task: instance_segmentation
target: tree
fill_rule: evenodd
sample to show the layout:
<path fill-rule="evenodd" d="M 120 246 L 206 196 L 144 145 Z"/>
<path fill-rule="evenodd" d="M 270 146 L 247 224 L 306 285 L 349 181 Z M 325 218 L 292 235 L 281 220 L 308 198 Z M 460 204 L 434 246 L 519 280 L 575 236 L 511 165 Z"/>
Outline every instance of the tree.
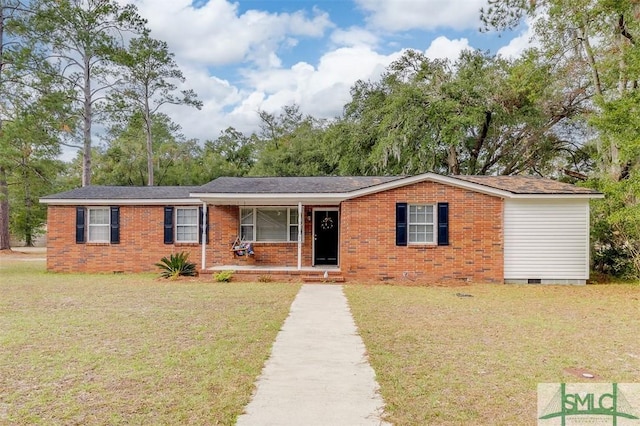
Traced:
<path fill-rule="evenodd" d="M 502 30 L 515 27 L 526 17 L 531 18 L 537 39 L 540 43 L 540 49 L 550 62 L 569 71 L 565 74 L 573 81 L 586 81 L 590 83 L 585 88 L 591 100 L 588 106 L 592 109 L 592 114 L 599 115 L 607 103 L 623 98 L 631 92 L 637 91 L 640 74 L 640 49 L 637 40 L 640 35 L 640 3 L 632 0 L 579 0 L 575 1 L 551 0 L 528 1 L 522 0 L 489 0 L 489 6 L 481 12 L 485 30 Z M 599 160 L 600 171 L 614 181 L 619 181 L 623 176 L 624 169 L 630 167 L 629 159 L 621 158 L 620 151 L 626 142 L 615 138 L 597 138 L 596 144 Z M 570 85 L 569 80 L 565 80 L 565 84 Z"/>
<path fill-rule="evenodd" d="M 3 134 L 3 121 L 7 120 L 2 112 L 7 108 L 2 101 L 5 96 L 6 87 L 5 78 L 6 68 L 8 64 L 7 54 L 8 55 L 5 38 L 9 31 L 7 28 L 9 15 L 16 12 L 20 3 L 12 4 L 0 3 L 0 138 Z M 0 163 L 0 250 L 10 249 L 9 216 L 9 202 L 6 167 Z"/>
<path fill-rule="evenodd" d="M 50 59 L 56 63 L 62 79 L 73 92 L 81 131 L 82 148 L 82 186 L 91 185 L 92 165 L 92 126 L 104 91 L 117 83 L 113 71 L 113 55 L 124 46 L 125 33 L 141 33 L 144 29 L 145 21 L 138 15 L 136 7 L 131 4 L 121 6 L 116 0 L 36 0 L 32 2 L 35 13 L 30 30 L 30 36 L 47 44 L 50 50 Z"/>
<path fill-rule="evenodd" d="M 148 185 L 154 186 L 154 159 L 153 144 L 154 135 L 152 129 L 153 119 L 163 105 L 169 104 L 194 106 L 199 110 L 202 106 L 193 90 L 184 90 L 179 92 L 175 82 L 183 83 L 185 79 L 174 60 L 173 54 L 169 52 L 167 43 L 152 39 L 146 33 L 141 37 L 131 40 L 128 49 L 122 49 L 117 56 L 118 61 L 122 67 L 122 82 L 112 89 L 110 95 L 111 104 L 110 108 L 113 118 L 122 120 L 127 114 L 139 112 L 142 117 L 146 146 Z"/>
<path fill-rule="evenodd" d="M 640 3 L 634 0 L 580 0 L 571 2 L 560 0 L 542 0 L 531 2 L 520 0 L 489 0 L 489 6 L 481 12 L 486 30 L 515 28 L 526 16 L 532 20 L 542 54 L 558 67 L 567 70 L 564 84 L 568 85 L 572 81 L 585 81 L 586 100 L 584 106 L 593 135 L 591 143 L 595 168 L 590 174 L 591 180 L 587 183 L 605 192 L 606 198 L 593 203 L 592 218 L 596 266 L 602 270 L 612 271 L 617 274 L 640 276 L 640 218 L 639 209 L 640 152 L 637 131 L 639 127 L 638 114 L 640 67 L 640 47 L 637 42 L 640 35 Z"/>
<path fill-rule="evenodd" d="M 18 132 L 19 136 L 12 138 L 14 144 L 21 144 L 15 147 L 15 154 L 22 154 L 13 158 L 15 163 L 8 178 L 9 198 L 11 207 L 10 226 L 13 235 L 18 236 L 25 242 L 26 246 L 33 246 L 34 238 L 42 232 L 42 228 L 46 221 L 46 206 L 38 202 L 38 198 L 54 191 L 56 175 L 63 169 L 63 163 L 56 159 L 59 150 L 57 141 L 42 133 L 42 127 L 33 121 L 33 117 L 25 117 L 20 124 L 15 122 L 9 126 L 8 133 Z M 12 127 L 24 127 L 25 125 L 30 127 L 21 129 Z M 45 142 L 48 138 L 49 142 Z"/>
<path fill-rule="evenodd" d="M 0 249 L 10 249 L 9 232 L 10 223 L 22 223 L 17 228 L 28 236 L 43 220 L 42 215 L 32 214 L 38 210 L 33 206 L 36 192 L 32 191 L 28 195 L 30 182 L 39 178 L 38 188 L 46 188 L 46 183 L 52 178 L 53 168 L 44 166 L 59 154 L 58 133 L 67 126 L 68 112 L 65 101 L 66 93 L 59 91 L 51 77 L 51 69 L 42 56 L 42 46 L 39 41 L 25 37 L 25 29 L 29 27 L 32 11 L 29 3 L 10 1 L 0 3 Z M 25 195 L 19 202 L 14 199 L 17 187 L 24 189 Z M 27 219 L 19 222 L 20 212 L 26 212 Z"/>
<path fill-rule="evenodd" d="M 256 161 L 255 148 L 258 143 L 256 135 L 247 136 L 230 126 L 222 132 L 218 138 L 212 141 L 205 141 L 202 159 L 204 174 L 204 181 L 207 182 L 221 176 L 244 176 L 248 174 Z"/>
<path fill-rule="evenodd" d="M 322 121 L 317 120 L 310 116 L 303 116 L 297 104 L 284 107 L 279 115 L 260 111 L 261 125 L 261 133 L 257 148 L 257 159 L 250 172 L 253 176 L 308 176 L 333 174 L 334 170 L 327 160 L 327 150 L 323 142 L 324 127 Z"/>
<path fill-rule="evenodd" d="M 513 174 L 527 172 L 542 174 L 553 168 L 566 151 L 573 151 L 572 141 L 561 136 L 560 128 L 579 112 L 580 90 L 571 96 L 564 96 L 564 89 L 554 84 L 552 72 L 533 52 L 516 61 L 510 61 L 480 52 L 464 51 L 455 63 L 437 60 L 432 61 L 416 51 L 409 51 L 388 68 L 380 82 L 357 82 L 352 91 L 352 101 L 346 106 L 344 119 L 336 124 L 341 130 L 335 140 L 333 151 L 338 153 L 341 173 L 384 174 L 413 174 L 428 171 L 457 174 Z"/>
<path fill-rule="evenodd" d="M 118 124 L 110 127 L 105 137 L 109 142 L 105 148 L 95 148 L 95 183 L 105 185 L 147 185 L 147 158 L 145 144 L 144 118 L 140 112 L 136 112 L 124 125 Z M 154 167 L 157 171 L 157 183 L 161 185 L 191 185 L 204 183 L 201 178 L 204 172 L 201 162 L 202 150 L 194 140 L 187 140 L 179 133 L 180 127 L 172 122 L 165 114 L 154 114 L 152 118 L 151 130 L 155 136 L 153 150 L 155 152 Z"/>

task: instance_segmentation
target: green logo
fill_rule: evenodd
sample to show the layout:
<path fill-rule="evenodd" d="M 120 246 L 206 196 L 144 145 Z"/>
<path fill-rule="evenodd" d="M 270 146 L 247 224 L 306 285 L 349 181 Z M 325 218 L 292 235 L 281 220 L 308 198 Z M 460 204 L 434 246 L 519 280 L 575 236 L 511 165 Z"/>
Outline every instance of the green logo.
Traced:
<path fill-rule="evenodd" d="M 561 425 L 565 426 L 568 418 L 586 420 L 587 416 L 593 420 L 597 415 L 602 420 L 608 419 L 613 426 L 617 426 L 620 419 L 639 420 L 637 413 L 629 402 L 626 395 L 621 390 L 616 382 L 610 385 L 602 384 L 593 384 L 583 383 L 570 385 L 572 389 L 567 390 L 567 384 L 561 383 L 546 405 L 541 409 L 539 420 L 559 419 Z M 638 395 L 636 391 L 632 397 L 636 406 Z M 539 403 L 541 396 L 541 385 L 539 385 L 538 392 Z M 603 390 L 603 386 L 608 387 Z"/>

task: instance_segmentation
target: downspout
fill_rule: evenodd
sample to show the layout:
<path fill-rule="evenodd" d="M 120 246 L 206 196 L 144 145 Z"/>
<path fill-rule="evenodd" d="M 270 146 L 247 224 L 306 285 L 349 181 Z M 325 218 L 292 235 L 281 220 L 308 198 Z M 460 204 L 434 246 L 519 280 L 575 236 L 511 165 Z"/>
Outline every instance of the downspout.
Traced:
<path fill-rule="evenodd" d="M 298 202 L 298 243 L 297 264 L 297 268 L 299 272 L 302 268 L 302 247 L 303 225 L 303 211 L 302 202 Z"/>
<path fill-rule="evenodd" d="M 203 221 L 202 232 L 202 237 L 201 260 L 201 268 L 203 271 L 206 267 L 206 248 L 207 238 L 206 240 L 207 232 L 207 228 L 206 224 L 207 222 L 206 218 L 208 217 L 207 203 L 203 201 L 203 215 L 201 219 Z"/>

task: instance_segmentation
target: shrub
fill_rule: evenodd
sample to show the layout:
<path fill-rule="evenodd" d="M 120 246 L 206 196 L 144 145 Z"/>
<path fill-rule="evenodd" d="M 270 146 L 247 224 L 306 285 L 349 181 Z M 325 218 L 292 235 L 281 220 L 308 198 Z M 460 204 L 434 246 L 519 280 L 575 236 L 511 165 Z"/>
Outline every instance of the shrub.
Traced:
<path fill-rule="evenodd" d="M 234 272 L 230 270 L 225 270 L 227 271 L 222 271 L 214 275 L 214 279 L 218 282 L 230 282 L 232 278 Z"/>
<path fill-rule="evenodd" d="M 196 264 L 188 261 L 188 253 L 184 252 L 180 253 L 172 254 L 168 257 L 163 257 L 160 262 L 155 264 L 157 266 L 162 270 L 161 276 L 165 278 L 170 278 L 175 279 L 179 276 L 197 276 Z"/>
<path fill-rule="evenodd" d="M 260 282 L 267 283 L 272 282 L 272 277 L 269 275 L 260 275 L 258 278 L 258 282 Z"/>

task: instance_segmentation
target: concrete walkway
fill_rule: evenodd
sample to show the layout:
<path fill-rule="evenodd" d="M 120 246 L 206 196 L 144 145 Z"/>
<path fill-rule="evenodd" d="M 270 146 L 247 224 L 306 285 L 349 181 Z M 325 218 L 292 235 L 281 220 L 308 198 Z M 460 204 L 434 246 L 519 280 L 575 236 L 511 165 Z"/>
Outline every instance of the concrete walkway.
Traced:
<path fill-rule="evenodd" d="M 373 370 L 367 361 L 364 344 L 359 336 L 341 285 L 303 285 L 292 304 L 290 313 L 276 339 L 271 356 L 267 361 L 257 384 L 256 392 L 237 422 L 237 426 L 336 425 L 385 425 L 379 418 L 385 405 L 377 391 L 378 387 Z"/>

